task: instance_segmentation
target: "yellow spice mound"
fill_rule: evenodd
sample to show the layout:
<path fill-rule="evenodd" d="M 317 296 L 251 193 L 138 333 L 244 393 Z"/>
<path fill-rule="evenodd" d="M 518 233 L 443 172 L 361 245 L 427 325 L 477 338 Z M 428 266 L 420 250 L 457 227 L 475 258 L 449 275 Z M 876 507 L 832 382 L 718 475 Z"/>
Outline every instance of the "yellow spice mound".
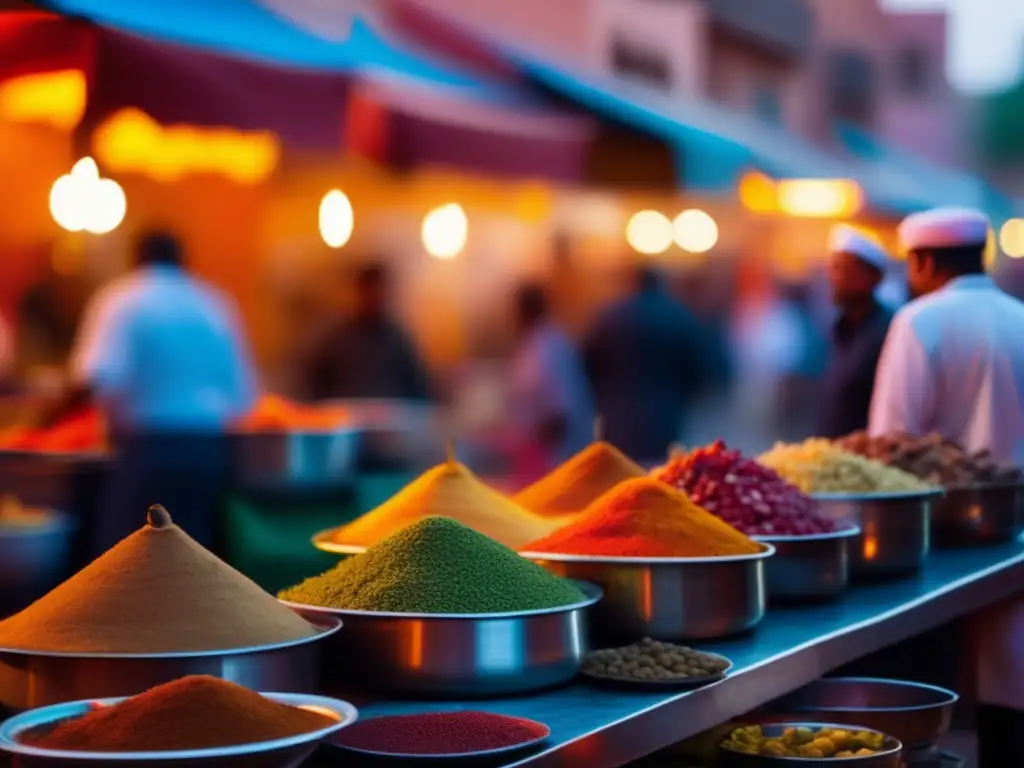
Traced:
<path fill-rule="evenodd" d="M 600 440 L 590 445 L 549 473 L 518 493 L 514 498 L 517 503 L 536 514 L 546 517 L 555 517 L 578 514 L 603 494 L 626 480 L 643 477 L 647 474 L 642 468 L 609 443 Z"/>
<path fill-rule="evenodd" d="M 715 516 L 695 504 L 684 494 L 654 478 L 644 477 L 625 481 L 603 495 L 572 522 L 549 535 L 526 546 L 523 551 L 593 556 L 650 558 L 661 557 L 711 557 L 753 554 L 761 551 L 761 546 Z"/>
<path fill-rule="evenodd" d="M 201 546 L 166 517 L 137 530 L 59 586 L 16 615 L 0 622 L 0 648 L 47 652 L 84 653 L 133 653 L 140 654 L 221 650 L 282 643 L 314 636 L 318 630 L 240 573 Z"/>
<path fill-rule="evenodd" d="M 451 460 L 428 471 L 383 504 L 352 522 L 337 529 L 331 537 L 335 543 L 348 546 L 369 547 L 410 524 L 432 516 L 441 516 L 453 519 L 513 549 L 548 533 L 557 524 L 541 518 L 484 484 L 462 464 Z"/>

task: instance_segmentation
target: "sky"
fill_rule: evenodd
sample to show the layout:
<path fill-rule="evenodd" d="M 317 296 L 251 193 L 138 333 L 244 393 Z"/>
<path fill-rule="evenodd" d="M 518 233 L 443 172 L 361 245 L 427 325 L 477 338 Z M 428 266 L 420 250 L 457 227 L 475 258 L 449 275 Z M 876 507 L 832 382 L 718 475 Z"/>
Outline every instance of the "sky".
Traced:
<path fill-rule="evenodd" d="M 893 10 L 928 9 L 948 9 L 951 15 L 949 46 L 948 75 L 954 86 L 963 91 L 975 93 L 1001 89 L 1017 81 L 1024 73 L 1024 0 L 884 0 L 885 7 Z"/>

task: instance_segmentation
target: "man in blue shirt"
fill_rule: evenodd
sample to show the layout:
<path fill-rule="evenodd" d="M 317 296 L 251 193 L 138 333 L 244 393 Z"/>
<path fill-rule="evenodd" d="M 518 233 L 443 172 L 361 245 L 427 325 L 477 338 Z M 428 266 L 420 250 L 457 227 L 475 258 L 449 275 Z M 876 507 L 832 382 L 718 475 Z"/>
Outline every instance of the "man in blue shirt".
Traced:
<path fill-rule="evenodd" d="M 829 274 L 834 302 L 840 314 L 833 329 L 831 354 L 824 378 L 816 433 L 822 437 L 836 438 L 867 427 L 876 369 L 893 313 L 879 302 L 875 293 L 885 274 L 888 258 L 882 246 L 866 235 L 848 226 L 839 225 L 832 230 L 829 242 Z"/>

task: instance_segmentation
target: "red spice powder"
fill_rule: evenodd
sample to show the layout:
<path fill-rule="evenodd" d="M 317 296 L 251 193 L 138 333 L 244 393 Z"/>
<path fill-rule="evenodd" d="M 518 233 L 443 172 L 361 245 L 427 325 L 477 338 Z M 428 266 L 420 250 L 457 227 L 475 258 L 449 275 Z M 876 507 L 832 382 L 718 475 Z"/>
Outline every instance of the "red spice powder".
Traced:
<path fill-rule="evenodd" d="M 456 711 L 452 712 L 436 712 L 399 716 L 385 716 L 359 721 L 339 732 L 331 741 L 340 746 L 394 755 L 423 755 L 462 754 L 511 747 L 545 737 L 549 730 L 539 723 L 526 719 L 476 711 Z"/>

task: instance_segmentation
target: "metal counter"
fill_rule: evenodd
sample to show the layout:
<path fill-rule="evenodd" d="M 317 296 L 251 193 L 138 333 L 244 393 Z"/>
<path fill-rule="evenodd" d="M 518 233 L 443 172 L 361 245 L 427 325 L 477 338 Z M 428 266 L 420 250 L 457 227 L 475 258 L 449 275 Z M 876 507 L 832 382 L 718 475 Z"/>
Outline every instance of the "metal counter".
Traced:
<path fill-rule="evenodd" d="M 1014 593 L 1024 582 L 1024 544 L 1016 543 L 982 549 L 933 552 L 922 571 L 903 580 L 853 589 L 839 602 L 805 608 L 773 609 L 752 636 L 724 642 L 701 644 L 700 648 L 729 656 L 735 665 L 729 679 L 691 692 L 672 694 L 617 692 L 577 685 L 527 697 L 455 703 L 359 702 L 361 717 L 431 710 L 472 708 L 537 719 L 549 725 L 553 733 L 545 748 L 518 758 L 507 766 L 616 768 L 752 710 L 817 679 L 841 665 L 918 634 Z"/>

